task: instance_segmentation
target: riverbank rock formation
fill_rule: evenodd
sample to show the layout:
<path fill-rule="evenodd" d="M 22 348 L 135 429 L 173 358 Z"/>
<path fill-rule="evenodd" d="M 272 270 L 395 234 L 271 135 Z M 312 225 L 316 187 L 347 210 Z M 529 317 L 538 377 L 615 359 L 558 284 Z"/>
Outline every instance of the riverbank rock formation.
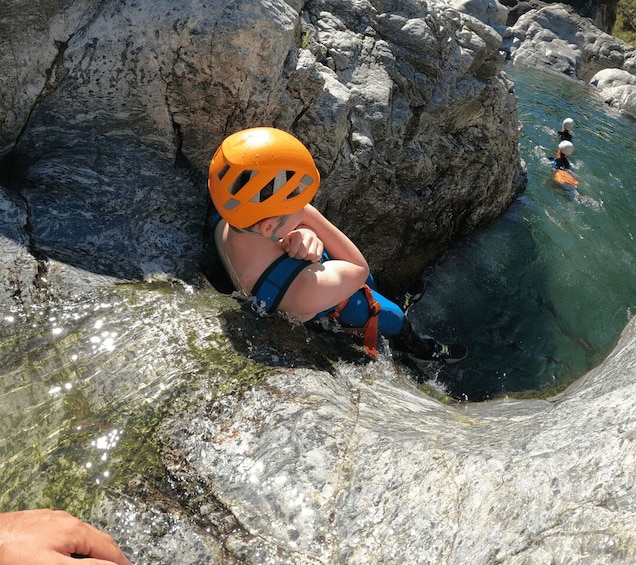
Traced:
<path fill-rule="evenodd" d="M 0 153 L 4 155 L 2 185 L 16 195 L 26 218 L 20 230 L 43 275 L 51 259 L 102 276 L 134 278 L 161 271 L 188 278 L 202 260 L 200 235 L 207 211 L 206 176 L 209 159 L 223 137 L 239 129 L 256 125 L 272 125 L 294 132 L 314 154 L 324 182 L 315 203 L 363 248 L 379 281 L 397 289 L 414 281 L 425 266 L 455 239 L 500 214 L 524 186 L 524 169 L 518 153 L 519 128 L 512 85 L 502 74 L 501 36 L 479 21 L 433 3 L 406 2 L 387 12 L 382 2 L 328 2 L 238 1 L 231 4 L 74 1 L 9 8 L 3 12 L 0 99 L 4 118 L 0 126 Z M 32 291 L 19 279 L 4 280 L 8 295 L 27 297 Z"/>
<path fill-rule="evenodd" d="M 196 280 L 204 253 L 202 233 L 207 214 L 206 168 L 212 152 L 226 134 L 256 124 L 274 125 L 295 133 L 314 153 L 324 181 L 316 204 L 364 249 L 381 284 L 401 288 L 456 238 L 502 213 L 525 184 L 513 87 L 502 72 L 501 35 L 490 26 L 441 2 L 362 0 L 237 0 L 233 2 L 66 0 L 62 2 L 12 3 L 0 13 L 0 174 L 0 303 L 6 308 L 71 296 L 126 280 L 168 278 L 173 286 L 121 286 L 95 304 L 71 303 L 60 315 L 56 346 L 43 351 L 50 328 L 30 337 L 9 342 L 28 348 L 31 368 L 49 388 L 47 366 L 57 355 L 75 364 L 60 379 L 78 378 L 79 408 L 91 416 L 101 405 L 114 406 L 112 422 L 82 419 L 88 431 L 68 430 L 65 442 L 96 429 L 114 430 L 120 443 L 133 445 L 112 464 L 126 472 L 114 496 L 95 508 L 91 517 L 116 538 L 135 563 L 164 564 L 507 563 L 632 563 L 636 555 L 636 502 L 634 498 L 636 327 L 633 319 L 611 357 L 556 399 L 528 401 L 503 400 L 475 405 L 447 405 L 422 392 L 385 351 L 377 363 L 365 363 L 360 350 L 342 351 L 322 336 L 280 320 L 242 313 L 233 300 L 182 283 Z M 63 418 L 66 379 L 41 394 L 58 408 L 51 417 Z M 75 464 L 61 456 L 45 463 L 48 486 Z M 10 467 L 16 492 L 40 486 L 23 468 Z M 43 448 L 37 462 L 59 452 L 49 446 L 56 435 L 24 443 L 25 451 Z M 71 360 L 75 347 L 95 354 Z M 84 460 L 77 476 L 91 477 Z M 153 409 L 160 423 L 143 421 Z M 126 428 L 126 417 L 140 424 Z"/>
<path fill-rule="evenodd" d="M 514 26 L 505 32 L 504 46 L 514 64 L 560 73 L 591 84 L 605 103 L 632 118 L 636 118 L 636 88 L 634 81 L 636 74 L 636 49 L 627 43 L 600 30 L 588 19 L 581 16 L 565 5 L 554 4 L 537 10 L 532 10 L 521 16 Z M 604 78 L 612 71 L 612 81 Z"/>
<path fill-rule="evenodd" d="M 509 26 L 513 26 L 521 15 L 532 10 L 538 10 L 552 4 L 560 4 L 570 8 L 579 15 L 590 20 L 593 25 L 604 32 L 611 33 L 613 27 L 615 23 L 617 10 L 618 0 L 573 0 L 565 2 L 557 2 L 538 0 L 502 0 L 502 4 L 508 9 L 508 17 L 505 23 Z"/>

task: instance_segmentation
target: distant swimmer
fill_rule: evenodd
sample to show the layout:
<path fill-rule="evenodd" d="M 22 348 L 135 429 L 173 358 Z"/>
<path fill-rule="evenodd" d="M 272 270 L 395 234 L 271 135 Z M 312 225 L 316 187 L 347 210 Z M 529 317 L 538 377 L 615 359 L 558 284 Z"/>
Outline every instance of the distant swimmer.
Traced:
<path fill-rule="evenodd" d="M 568 157 L 572 155 L 575 149 L 573 144 L 569 141 L 561 141 L 559 144 L 556 156 L 552 161 L 553 169 L 553 177 L 556 182 L 564 188 L 569 189 L 576 187 L 579 183 L 578 180 L 568 171 L 571 167 Z"/>
<path fill-rule="evenodd" d="M 571 141 L 561 141 L 558 146 L 558 150 L 556 155 L 554 159 L 552 159 L 552 164 L 555 169 L 561 169 L 566 170 L 572 168 L 568 158 L 573 154 L 575 148 Z"/>
<path fill-rule="evenodd" d="M 567 118 L 563 120 L 561 131 L 556 132 L 561 141 L 565 141 L 572 142 L 573 138 L 572 130 L 574 126 L 574 120 L 571 118 Z"/>

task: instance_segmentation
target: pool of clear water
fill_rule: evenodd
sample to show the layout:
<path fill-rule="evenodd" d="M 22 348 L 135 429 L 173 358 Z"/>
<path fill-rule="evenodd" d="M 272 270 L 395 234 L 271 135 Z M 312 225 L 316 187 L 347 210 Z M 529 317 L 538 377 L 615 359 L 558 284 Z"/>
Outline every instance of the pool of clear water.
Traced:
<path fill-rule="evenodd" d="M 624 326 L 636 310 L 636 135 L 636 122 L 607 108 L 594 94 L 592 87 L 536 71 L 508 67 L 506 71 L 515 84 L 521 130 L 521 153 L 528 167 L 528 188 L 502 216 L 457 245 L 423 275 L 426 292 L 413 314 L 417 327 L 441 339 L 467 343 L 471 355 L 459 365 L 442 370 L 434 377 L 455 397 L 470 400 L 481 400 L 508 393 L 558 388 L 569 383 L 601 362 L 614 346 Z M 552 178 L 550 159 L 555 155 L 558 142 L 557 131 L 566 116 L 575 119 L 573 172 L 580 182 L 576 189 L 563 190 Z"/>

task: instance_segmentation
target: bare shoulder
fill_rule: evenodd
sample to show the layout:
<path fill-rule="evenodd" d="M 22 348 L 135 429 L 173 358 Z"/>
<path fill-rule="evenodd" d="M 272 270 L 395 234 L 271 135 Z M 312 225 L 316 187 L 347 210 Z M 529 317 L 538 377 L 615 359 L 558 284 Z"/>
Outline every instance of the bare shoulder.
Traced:
<path fill-rule="evenodd" d="M 363 285 L 366 279 L 366 270 L 347 261 L 331 260 L 323 263 L 313 263 L 308 265 L 300 272 L 287 291 L 279 306 L 280 310 L 290 313 L 303 321 L 311 320 L 315 315 L 336 305 L 347 299 Z"/>
<path fill-rule="evenodd" d="M 243 234 L 234 234 L 227 224 L 217 227 L 215 238 L 217 250 L 236 289 L 249 294 L 261 275 L 270 265 L 274 261 L 284 253 L 278 245 L 265 239 Z"/>

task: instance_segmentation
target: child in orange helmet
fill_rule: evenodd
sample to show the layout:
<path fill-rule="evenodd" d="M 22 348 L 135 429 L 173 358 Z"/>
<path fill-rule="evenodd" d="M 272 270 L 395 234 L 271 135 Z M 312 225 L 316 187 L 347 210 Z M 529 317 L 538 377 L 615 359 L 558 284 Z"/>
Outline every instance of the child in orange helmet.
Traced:
<path fill-rule="evenodd" d="M 284 131 L 266 126 L 240 131 L 226 138 L 213 156 L 210 164 L 208 186 L 213 203 L 218 214 L 213 222 L 213 235 L 215 247 L 234 289 L 251 296 L 268 312 L 280 311 L 289 313 L 303 322 L 311 322 L 326 317 L 335 318 L 346 327 L 361 328 L 367 348 L 374 355 L 378 332 L 388 337 L 396 347 L 420 359 L 432 359 L 447 363 L 457 362 L 466 356 L 468 350 L 462 345 L 446 346 L 432 339 L 423 339 L 416 335 L 400 307 L 375 291 L 366 259 L 354 243 L 310 204 L 319 187 L 320 177 L 311 154 L 299 140 Z"/>

